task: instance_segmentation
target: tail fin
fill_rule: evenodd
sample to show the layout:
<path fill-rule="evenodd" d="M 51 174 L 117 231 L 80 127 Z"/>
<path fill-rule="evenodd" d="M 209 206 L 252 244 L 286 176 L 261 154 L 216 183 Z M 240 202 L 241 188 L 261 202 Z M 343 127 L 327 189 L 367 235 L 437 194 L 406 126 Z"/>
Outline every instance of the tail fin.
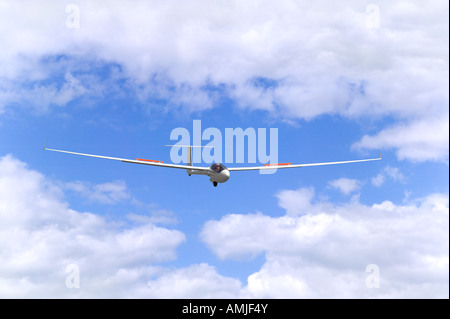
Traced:
<path fill-rule="evenodd" d="M 193 162 L 192 161 L 192 146 L 188 146 L 187 149 L 187 164 L 188 166 L 192 166 Z"/>
<path fill-rule="evenodd" d="M 193 166 L 193 161 L 192 148 L 214 148 L 211 146 L 203 146 L 185 145 L 180 145 L 176 144 L 174 145 L 166 145 L 164 146 L 177 147 L 183 147 L 187 148 L 187 166 Z M 190 174 L 192 170 L 188 169 L 187 168 L 187 172 L 190 176 Z"/>

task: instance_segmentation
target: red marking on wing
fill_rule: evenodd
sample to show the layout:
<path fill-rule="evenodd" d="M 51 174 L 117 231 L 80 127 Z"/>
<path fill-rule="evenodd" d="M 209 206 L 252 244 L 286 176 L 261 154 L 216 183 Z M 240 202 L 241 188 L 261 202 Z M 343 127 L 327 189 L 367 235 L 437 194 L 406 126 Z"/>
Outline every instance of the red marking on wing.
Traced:
<path fill-rule="evenodd" d="M 290 165 L 293 163 L 276 163 L 272 164 L 264 164 L 264 166 L 279 166 Z"/>
<path fill-rule="evenodd" d="M 163 163 L 163 161 L 154 160 L 144 159 L 137 158 L 136 160 L 140 161 L 144 161 L 158 163 Z"/>

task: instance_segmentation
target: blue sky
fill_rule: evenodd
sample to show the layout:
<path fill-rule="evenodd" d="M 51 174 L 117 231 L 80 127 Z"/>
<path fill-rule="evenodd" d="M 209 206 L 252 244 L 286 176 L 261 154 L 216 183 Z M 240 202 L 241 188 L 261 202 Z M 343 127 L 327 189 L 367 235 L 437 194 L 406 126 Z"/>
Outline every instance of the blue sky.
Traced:
<path fill-rule="evenodd" d="M 448 152 L 448 3 L 437 0 L 426 6 L 419 1 L 339 2 L 262 1 L 249 3 L 113 1 L 106 5 L 86 1 L 0 2 L 0 89 L 0 269 L 0 297 L 229 298 L 448 298 Z M 152 167 L 43 151 L 42 146 L 116 157 L 157 159 L 170 163 L 170 133 L 177 128 L 185 128 L 192 134 L 193 120 L 201 120 L 202 129 L 217 128 L 224 137 L 226 128 L 278 129 L 278 162 L 307 163 L 372 158 L 381 152 L 383 161 L 285 170 L 266 176 L 254 171 L 232 173 L 229 181 L 214 188 L 205 176 L 188 176 L 184 171 Z M 80 288 L 67 288 L 67 265 L 79 266 Z M 380 288 L 367 287 L 368 265 L 377 266 Z M 225 163 L 229 167 L 248 164 Z"/>

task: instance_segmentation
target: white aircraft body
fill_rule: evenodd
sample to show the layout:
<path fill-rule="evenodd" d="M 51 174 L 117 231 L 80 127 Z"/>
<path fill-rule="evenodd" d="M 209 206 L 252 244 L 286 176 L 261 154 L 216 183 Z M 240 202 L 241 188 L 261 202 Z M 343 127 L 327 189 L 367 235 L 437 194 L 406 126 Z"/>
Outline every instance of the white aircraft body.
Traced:
<path fill-rule="evenodd" d="M 379 158 L 378 158 L 344 161 L 319 163 L 299 164 L 284 163 L 276 164 L 265 164 L 264 166 L 242 167 L 231 167 L 227 168 L 225 165 L 218 163 L 213 163 L 212 165 L 204 167 L 202 166 L 192 166 L 192 147 L 203 147 L 205 146 L 174 145 L 174 146 L 187 148 L 187 165 L 172 164 L 168 164 L 161 161 L 142 159 L 138 158 L 134 160 L 121 158 L 97 155 L 81 153 L 69 151 L 46 148 L 44 144 L 44 150 L 65 153 L 78 155 L 99 158 L 121 161 L 127 163 L 141 164 L 146 165 L 170 168 L 185 169 L 190 177 L 193 173 L 195 175 L 204 175 L 208 176 L 215 187 L 219 183 L 225 183 L 230 177 L 230 171 L 243 171 L 256 170 L 281 169 L 294 168 L 314 166 L 330 165 L 363 162 L 381 160 L 381 153 Z"/>

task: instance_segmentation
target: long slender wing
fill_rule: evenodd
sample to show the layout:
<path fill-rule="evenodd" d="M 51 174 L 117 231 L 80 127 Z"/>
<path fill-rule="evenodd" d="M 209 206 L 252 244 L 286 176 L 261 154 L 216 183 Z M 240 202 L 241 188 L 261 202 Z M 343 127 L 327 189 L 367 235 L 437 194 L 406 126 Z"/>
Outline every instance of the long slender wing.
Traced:
<path fill-rule="evenodd" d="M 53 149 L 47 148 L 44 145 L 44 150 L 65 153 L 91 157 L 107 159 L 121 161 L 126 163 L 130 163 L 147 165 L 163 167 L 183 169 L 196 170 L 200 170 L 205 171 L 209 170 L 209 167 L 203 167 L 183 165 L 172 164 L 168 164 L 157 161 L 152 161 L 140 159 L 132 160 L 133 159 L 128 159 L 113 157 L 97 155 L 81 153 L 62 150 Z"/>
<path fill-rule="evenodd" d="M 370 159 L 354 160 L 348 161 L 328 162 L 320 163 L 298 164 L 266 164 L 266 166 L 248 167 L 229 167 L 228 170 L 231 171 L 236 171 L 259 170 L 278 169 L 291 168 L 295 168 L 313 166 L 331 165 L 340 164 L 350 163 L 363 162 L 379 160 L 381 160 L 381 157 L 377 158 Z"/>

